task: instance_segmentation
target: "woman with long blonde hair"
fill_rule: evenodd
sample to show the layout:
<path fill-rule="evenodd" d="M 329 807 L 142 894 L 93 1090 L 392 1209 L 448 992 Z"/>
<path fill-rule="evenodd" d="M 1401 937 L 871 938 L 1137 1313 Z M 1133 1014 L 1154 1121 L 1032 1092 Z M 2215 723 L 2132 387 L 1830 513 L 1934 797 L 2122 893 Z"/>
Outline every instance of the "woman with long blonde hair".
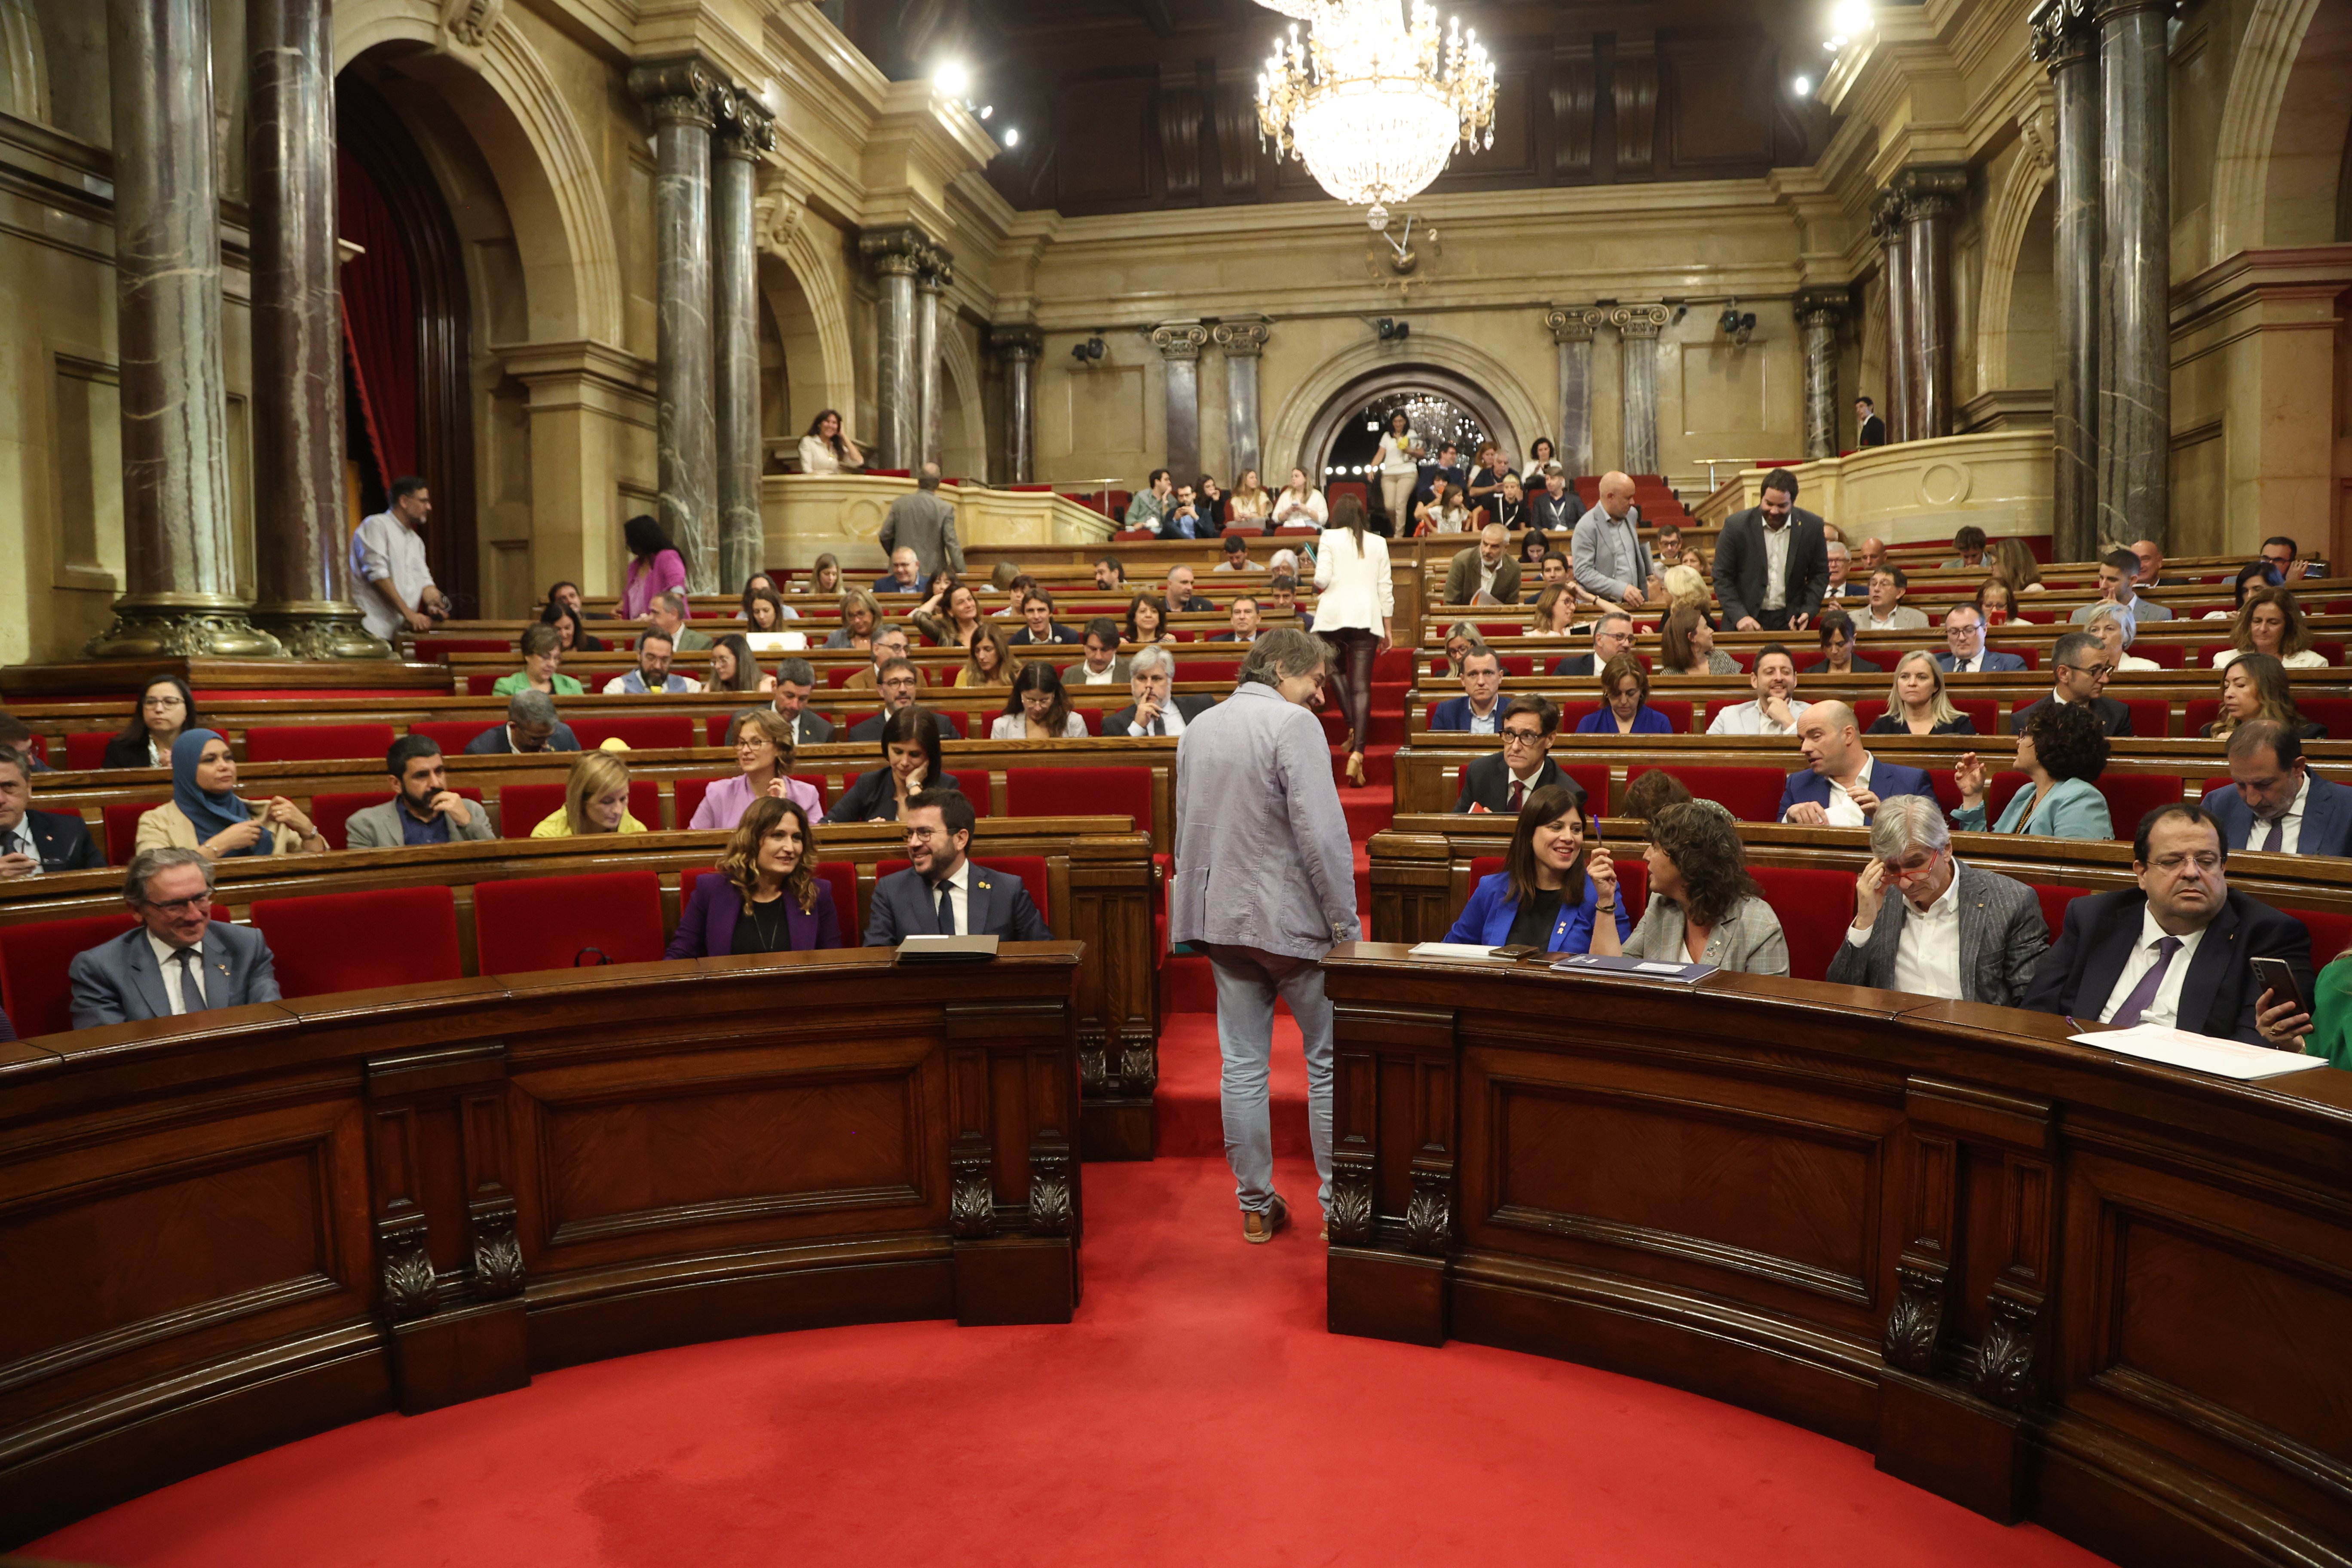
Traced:
<path fill-rule="evenodd" d="M 641 834 L 649 830 L 628 812 L 630 776 L 627 763 L 615 752 L 598 751 L 583 753 L 572 766 L 567 784 L 563 806 L 539 823 L 529 836 L 534 838 L 588 836 L 604 834 Z"/>
<path fill-rule="evenodd" d="M 953 685 L 959 687 L 990 687 L 1009 685 L 1016 663 L 1005 629 L 992 620 L 976 628 L 969 642 L 967 662 L 958 672 Z"/>

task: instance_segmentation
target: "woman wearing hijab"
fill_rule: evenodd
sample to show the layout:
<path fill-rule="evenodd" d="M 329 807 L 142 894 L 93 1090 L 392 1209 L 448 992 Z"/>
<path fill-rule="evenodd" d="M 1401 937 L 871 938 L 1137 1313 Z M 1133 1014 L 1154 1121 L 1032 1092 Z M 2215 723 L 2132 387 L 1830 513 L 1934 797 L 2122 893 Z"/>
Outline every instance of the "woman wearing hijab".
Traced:
<path fill-rule="evenodd" d="M 194 729 L 184 731 L 173 743 L 173 801 L 142 814 L 137 826 L 134 849 L 173 847 L 196 849 L 213 860 L 239 856 L 325 852 L 330 847 L 308 817 L 285 796 L 273 797 L 257 808 L 235 795 L 236 771 L 229 742 L 215 731 Z"/>

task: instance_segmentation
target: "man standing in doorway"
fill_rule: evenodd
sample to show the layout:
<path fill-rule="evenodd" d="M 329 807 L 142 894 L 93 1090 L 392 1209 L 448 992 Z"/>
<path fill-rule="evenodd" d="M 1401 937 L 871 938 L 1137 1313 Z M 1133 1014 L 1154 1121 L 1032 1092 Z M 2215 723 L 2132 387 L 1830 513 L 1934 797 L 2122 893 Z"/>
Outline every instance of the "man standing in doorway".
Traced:
<path fill-rule="evenodd" d="M 413 476 L 395 479 L 390 488 L 387 510 L 365 519 L 353 535 L 350 560 L 364 625 L 371 634 L 388 640 L 403 628 L 420 633 L 430 631 L 436 621 L 447 617 L 450 609 L 433 578 L 422 533 L 432 511 L 429 489 L 425 480 Z"/>

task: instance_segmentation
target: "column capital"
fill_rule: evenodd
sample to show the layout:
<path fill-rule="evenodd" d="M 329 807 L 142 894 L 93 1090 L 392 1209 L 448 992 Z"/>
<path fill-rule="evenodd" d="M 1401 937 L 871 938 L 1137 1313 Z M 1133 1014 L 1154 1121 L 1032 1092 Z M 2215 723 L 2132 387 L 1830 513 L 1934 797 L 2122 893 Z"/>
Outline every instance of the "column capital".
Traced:
<path fill-rule="evenodd" d="M 1653 305 L 1618 306 L 1610 310 L 1608 319 L 1624 338 L 1655 340 L 1667 323 L 1670 311 L 1662 304 Z"/>
<path fill-rule="evenodd" d="M 1880 190 L 1873 201 L 1870 216 L 1872 236 L 1883 245 L 1892 245 L 1901 242 L 1903 197 L 1895 186 L 1890 185 Z"/>
<path fill-rule="evenodd" d="M 1230 357 L 1260 357 L 1270 336 L 1270 321 L 1263 317 L 1225 318 L 1212 331 L 1212 340 Z"/>
<path fill-rule="evenodd" d="M 1150 332 L 1150 341 L 1164 360 L 1174 362 L 1194 362 L 1209 340 L 1209 329 L 1195 319 L 1161 323 Z"/>
<path fill-rule="evenodd" d="M 932 246 L 922 231 L 909 225 L 866 231 L 859 236 L 859 254 L 877 275 L 912 277 L 921 271 Z"/>
<path fill-rule="evenodd" d="M 1836 326 L 1852 305 L 1850 288 L 1843 286 L 1812 286 L 1799 290 L 1792 301 L 1794 311 L 1801 324 Z"/>
<path fill-rule="evenodd" d="M 1904 221 L 1912 222 L 1953 216 L 1967 194 L 1969 176 L 1966 167 L 1956 166 L 1923 166 L 1906 168 L 1897 174 L 1890 188 L 1899 196 Z"/>
<path fill-rule="evenodd" d="M 941 246 L 928 245 L 924 247 L 918 274 L 918 288 L 923 291 L 939 293 L 953 284 L 955 275 L 953 252 Z"/>
<path fill-rule="evenodd" d="M 1606 313 L 1593 306 L 1553 306 L 1547 312 L 1543 321 L 1557 343 L 1589 342 L 1598 329 L 1607 319 Z"/>
<path fill-rule="evenodd" d="M 988 333 L 988 346 L 997 356 L 1009 361 L 1025 363 L 1033 362 L 1042 356 L 1045 336 L 1041 328 L 1028 323 L 991 324 Z"/>
<path fill-rule="evenodd" d="M 626 83 L 632 95 L 646 105 L 648 114 L 656 127 L 677 125 L 710 130 L 716 120 L 715 100 L 729 90 L 723 75 L 700 57 L 684 57 L 638 65 L 631 68 Z"/>
<path fill-rule="evenodd" d="M 2028 14 L 2032 58 L 2046 64 L 2053 74 L 2064 66 L 2082 63 L 2089 58 L 2096 29 L 2092 18 L 2094 0 L 2041 0 Z"/>
<path fill-rule="evenodd" d="M 712 103 L 716 133 L 714 153 L 756 163 L 761 155 L 776 149 L 772 114 L 754 97 L 742 89 L 722 88 L 714 94 Z"/>

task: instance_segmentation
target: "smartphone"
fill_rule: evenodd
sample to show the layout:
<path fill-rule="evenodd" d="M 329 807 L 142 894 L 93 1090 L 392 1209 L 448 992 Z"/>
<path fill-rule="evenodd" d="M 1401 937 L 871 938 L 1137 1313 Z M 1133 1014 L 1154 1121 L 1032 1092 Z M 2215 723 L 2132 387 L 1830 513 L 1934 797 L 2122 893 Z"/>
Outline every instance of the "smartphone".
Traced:
<path fill-rule="evenodd" d="M 1490 949 L 1490 956 L 1512 960 L 1521 960 L 1547 953 L 1549 949 L 1532 944 L 1512 944 Z"/>
<path fill-rule="evenodd" d="M 2259 982 L 2273 994 L 2273 1005 L 2278 1001 L 2291 998 L 2295 1002 L 2297 1011 L 2306 1014 L 2312 1011 L 2310 999 L 2303 994 L 2292 968 L 2286 961 L 2273 957 L 2253 957 L 2251 962 Z"/>

